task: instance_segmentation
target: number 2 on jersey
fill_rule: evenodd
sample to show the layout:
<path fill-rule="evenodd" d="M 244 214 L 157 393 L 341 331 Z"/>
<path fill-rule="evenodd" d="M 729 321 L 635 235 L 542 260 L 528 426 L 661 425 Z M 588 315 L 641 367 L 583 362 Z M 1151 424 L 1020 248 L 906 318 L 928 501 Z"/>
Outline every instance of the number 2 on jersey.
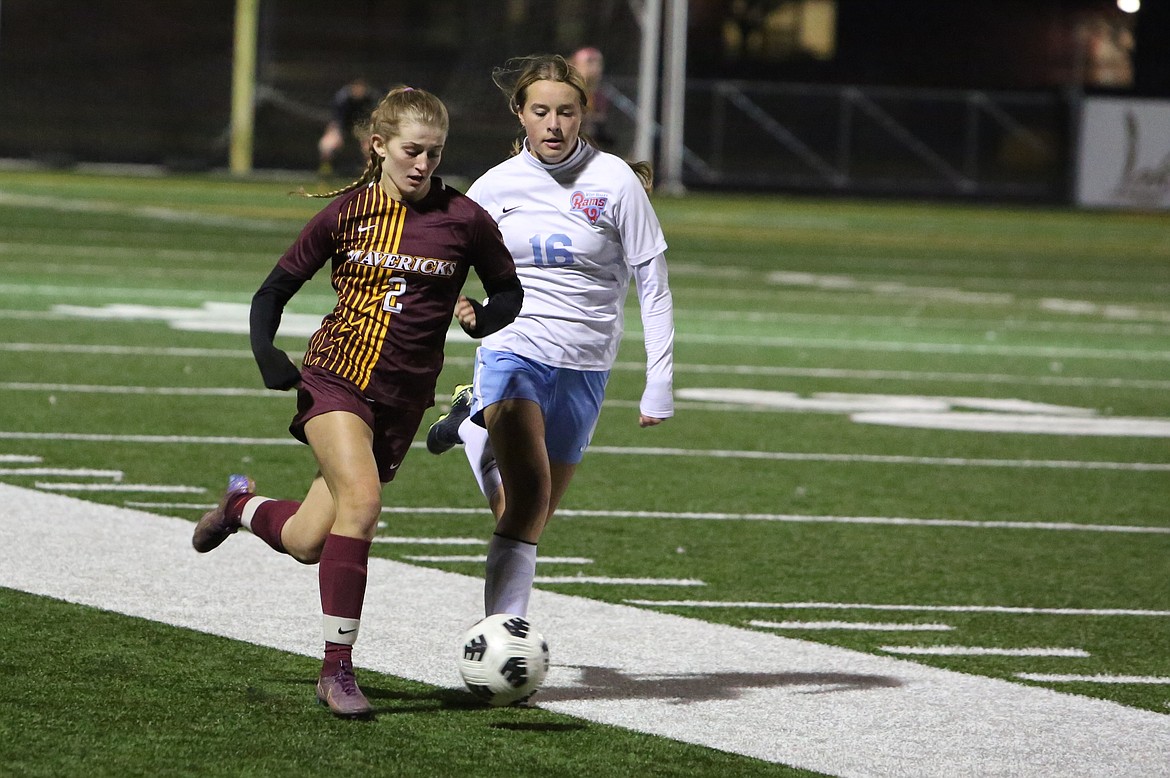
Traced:
<path fill-rule="evenodd" d="M 392 313 L 400 313 L 402 310 L 402 304 L 398 298 L 406 293 L 406 278 L 396 277 L 390 277 L 387 282 L 390 288 L 385 295 L 382 305 L 383 310 Z"/>
<path fill-rule="evenodd" d="M 572 245 L 571 239 L 566 234 L 553 234 L 545 237 L 537 233 L 530 238 L 530 243 L 533 251 L 534 265 L 547 267 L 568 265 L 574 262 L 573 255 L 569 249 Z"/>

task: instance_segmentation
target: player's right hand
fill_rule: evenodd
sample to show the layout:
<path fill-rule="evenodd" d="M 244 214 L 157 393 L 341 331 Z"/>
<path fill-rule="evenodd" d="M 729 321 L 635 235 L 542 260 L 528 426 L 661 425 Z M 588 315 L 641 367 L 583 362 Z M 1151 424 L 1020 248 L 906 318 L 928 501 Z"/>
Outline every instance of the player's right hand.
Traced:
<path fill-rule="evenodd" d="M 454 315 L 457 320 L 465 331 L 473 331 L 476 326 L 476 316 L 475 311 L 468 298 L 464 295 L 460 295 L 454 310 Z"/>

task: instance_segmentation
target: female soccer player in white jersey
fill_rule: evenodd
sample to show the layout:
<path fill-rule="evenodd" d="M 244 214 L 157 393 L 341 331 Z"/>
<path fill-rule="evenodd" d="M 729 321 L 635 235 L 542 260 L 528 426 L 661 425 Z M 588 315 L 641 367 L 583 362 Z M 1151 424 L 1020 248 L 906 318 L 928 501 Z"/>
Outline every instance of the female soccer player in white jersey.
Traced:
<path fill-rule="evenodd" d="M 594 147 L 579 133 L 587 105 L 586 83 L 561 55 L 544 55 L 512 60 L 492 75 L 521 123 L 525 137 L 511 158 L 489 170 L 466 193 L 494 218 L 514 259 L 525 295 L 520 315 L 510 324 L 484 340 L 476 355 L 473 387 L 457 387 L 450 412 L 428 431 L 428 449 L 439 454 L 461 441 L 478 482 L 497 519 L 486 566 L 485 612 L 526 615 L 536 564 L 537 541 L 562 498 L 592 436 L 623 331 L 623 306 L 632 277 L 640 302 L 647 357 L 646 383 L 640 404 L 639 426 L 651 427 L 672 416 L 673 314 L 664 253 L 667 245 L 642 181 L 649 182 L 649 165 L 634 165 Z"/>

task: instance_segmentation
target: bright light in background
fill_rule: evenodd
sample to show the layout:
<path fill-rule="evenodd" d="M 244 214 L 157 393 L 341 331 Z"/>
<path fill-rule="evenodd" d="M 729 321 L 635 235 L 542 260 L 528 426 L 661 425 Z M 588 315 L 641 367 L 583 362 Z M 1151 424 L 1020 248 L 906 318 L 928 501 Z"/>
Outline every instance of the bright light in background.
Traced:
<path fill-rule="evenodd" d="M 1122 12 L 1129 13 L 1135 13 L 1139 11 L 1141 7 L 1141 0 L 1117 0 L 1117 6 Z"/>

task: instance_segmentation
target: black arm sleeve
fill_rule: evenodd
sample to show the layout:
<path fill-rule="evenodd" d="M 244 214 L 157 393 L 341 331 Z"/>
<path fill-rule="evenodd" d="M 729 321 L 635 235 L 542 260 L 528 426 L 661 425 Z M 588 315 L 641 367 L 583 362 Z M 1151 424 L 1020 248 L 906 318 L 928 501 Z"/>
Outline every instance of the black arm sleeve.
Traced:
<path fill-rule="evenodd" d="M 463 328 L 471 337 L 480 338 L 493 334 L 513 321 L 521 310 L 523 299 L 523 289 L 518 278 L 512 275 L 506 279 L 483 284 L 488 296 L 486 305 L 481 305 L 478 301 L 468 299 L 475 312 L 476 324 L 475 329 Z"/>
<path fill-rule="evenodd" d="M 284 351 L 275 347 L 274 341 L 285 305 L 305 282 L 277 267 L 270 273 L 252 299 L 250 314 L 250 340 L 253 353 L 260 370 L 265 386 L 270 389 L 287 390 L 300 382 L 300 372 Z"/>

